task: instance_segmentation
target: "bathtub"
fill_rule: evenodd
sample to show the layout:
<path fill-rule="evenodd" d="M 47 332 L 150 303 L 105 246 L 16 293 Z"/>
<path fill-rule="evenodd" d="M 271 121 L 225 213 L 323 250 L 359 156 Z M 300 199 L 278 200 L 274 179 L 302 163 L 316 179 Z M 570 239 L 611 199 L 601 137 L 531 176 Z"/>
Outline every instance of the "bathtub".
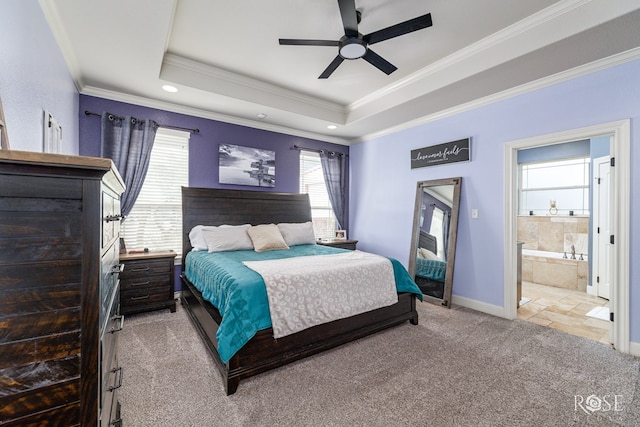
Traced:
<path fill-rule="evenodd" d="M 564 258 L 564 252 L 554 252 L 526 249 L 522 249 L 522 279 L 523 281 L 581 291 L 586 291 L 588 279 L 588 263 L 586 254 L 580 261 L 580 253 L 576 253 L 576 259 L 571 259 L 571 254 L 567 252 L 567 258 Z"/>
<path fill-rule="evenodd" d="M 537 250 L 527 249 L 522 249 L 522 256 L 538 257 L 556 259 L 565 259 L 565 253 L 561 252 L 554 252 Z M 566 259 L 571 260 L 571 253 L 567 251 L 566 255 Z M 582 254 L 583 260 L 585 261 L 589 260 L 586 254 Z M 576 253 L 576 260 L 580 260 L 580 253 Z"/>

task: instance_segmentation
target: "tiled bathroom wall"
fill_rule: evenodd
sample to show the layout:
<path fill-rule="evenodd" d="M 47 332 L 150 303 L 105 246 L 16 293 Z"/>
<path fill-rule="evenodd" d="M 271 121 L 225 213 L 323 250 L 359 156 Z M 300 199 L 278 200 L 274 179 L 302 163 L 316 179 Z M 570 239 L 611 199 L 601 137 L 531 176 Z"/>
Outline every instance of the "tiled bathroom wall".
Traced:
<path fill-rule="evenodd" d="M 575 247 L 576 257 L 580 254 L 588 255 L 589 223 L 589 217 L 581 216 L 518 216 L 517 221 L 517 240 L 524 242 L 523 249 L 530 249 L 560 253 L 564 252 L 571 253 L 571 244 Z"/>
<path fill-rule="evenodd" d="M 517 240 L 524 242 L 523 249 L 528 249 L 558 253 L 567 253 L 567 259 L 557 256 L 534 256 L 524 255 L 522 259 L 522 280 L 535 283 L 582 291 L 586 291 L 588 280 L 588 257 L 589 217 L 552 216 L 519 216 L 517 226 Z M 571 259 L 571 245 L 575 246 L 576 259 Z M 579 260 L 582 253 L 584 260 Z"/>

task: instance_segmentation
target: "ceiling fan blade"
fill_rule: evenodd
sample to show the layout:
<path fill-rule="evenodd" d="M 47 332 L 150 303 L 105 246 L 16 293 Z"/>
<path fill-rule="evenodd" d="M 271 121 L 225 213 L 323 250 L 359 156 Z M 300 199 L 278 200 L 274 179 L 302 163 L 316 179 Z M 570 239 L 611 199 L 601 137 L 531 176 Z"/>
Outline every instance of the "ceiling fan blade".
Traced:
<path fill-rule="evenodd" d="M 358 29 L 357 14 L 355 4 L 355 0 L 338 0 L 339 7 L 344 29 L 346 36 L 358 37 Z"/>
<path fill-rule="evenodd" d="M 322 73 L 318 78 L 321 79 L 325 79 L 329 77 L 343 61 L 344 60 L 339 54 L 329 65 Z"/>
<path fill-rule="evenodd" d="M 325 40 L 301 39 L 300 39 L 279 39 L 279 45 L 300 45 L 323 46 L 339 46 L 339 41 Z"/>
<path fill-rule="evenodd" d="M 392 73 L 397 70 L 397 67 L 390 63 L 370 49 L 369 48 L 362 58 L 383 72 L 388 75 Z"/>
<path fill-rule="evenodd" d="M 371 44 L 377 43 L 385 40 L 406 34 L 432 26 L 431 14 L 427 12 L 427 14 L 402 22 L 380 30 L 374 32 L 364 36 L 363 39 L 366 43 Z"/>

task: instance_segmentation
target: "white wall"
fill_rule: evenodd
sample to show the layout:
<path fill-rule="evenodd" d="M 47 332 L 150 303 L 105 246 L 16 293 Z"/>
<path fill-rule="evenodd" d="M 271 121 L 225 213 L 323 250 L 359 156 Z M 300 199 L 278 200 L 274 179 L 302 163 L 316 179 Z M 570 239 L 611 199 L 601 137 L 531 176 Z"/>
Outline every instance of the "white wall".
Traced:
<path fill-rule="evenodd" d="M 68 154 L 78 154 L 78 114 L 79 96 L 71 75 L 37 0 L 4 1 L 0 13 L 0 90 L 11 149 L 43 152 L 43 132 L 44 110 L 49 111 L 63 127 L 63 153 Z"/>

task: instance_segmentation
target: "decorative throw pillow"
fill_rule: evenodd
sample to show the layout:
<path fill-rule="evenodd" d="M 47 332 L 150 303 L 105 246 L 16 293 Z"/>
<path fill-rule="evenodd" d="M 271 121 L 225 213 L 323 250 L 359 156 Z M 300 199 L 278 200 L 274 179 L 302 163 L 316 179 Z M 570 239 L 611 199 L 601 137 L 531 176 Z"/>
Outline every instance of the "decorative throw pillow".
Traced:
<path fill-rule="evenodd" d="M 279 223 L 277 226 L 288 246 L 311 244 L 315 244 L 316 240 L 313 228 L 312 222 L 309 221 L 304 223 Z"/>
<path fill-rule="evenodd" d="M 280 249 L 289 249 L 289 247 L 286 243 L 278 227 L 274 224 L 264 224 L 256 226 L 252 226 L 246 231 L 253 243 L 254 250 L 258 252 Z"/>
<path fill-rule="evenodd" d="M 204 238 L 207 244 L 208 252 L 233 251 L 238 250 L 248 250 L 253 249 L 253 245 L 246 231 L 250 228 L 250 225 L 246 225 L 236 226 L 228 226 L 224 225 L 217 227 L 207 227 L 203 232 Z"/>

